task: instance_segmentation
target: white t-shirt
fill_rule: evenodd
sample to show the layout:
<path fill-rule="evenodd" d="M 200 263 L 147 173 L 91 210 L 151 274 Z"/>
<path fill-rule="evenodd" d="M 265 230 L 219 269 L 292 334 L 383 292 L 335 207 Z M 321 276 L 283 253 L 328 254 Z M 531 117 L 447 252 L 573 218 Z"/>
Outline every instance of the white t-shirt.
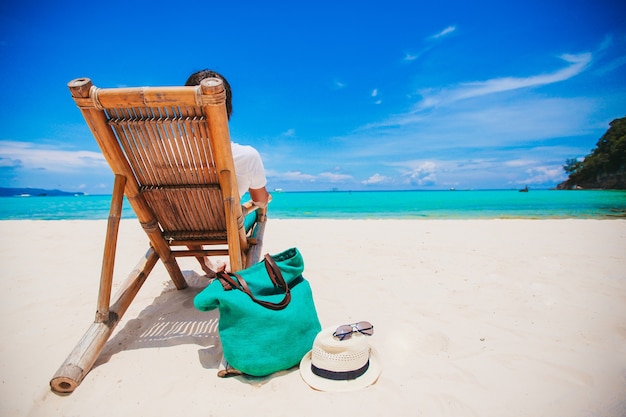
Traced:
<path fill-rule="evenodd" d="M 232 142 L 231 143 L 232 152 L 239 193 L 240 197 L 244 195 L 250 188 L 257 189 L 265 187 L 267 182 L 264 167 L 260 155 L 256 149 L 251 146 L 242 145 Z"/>

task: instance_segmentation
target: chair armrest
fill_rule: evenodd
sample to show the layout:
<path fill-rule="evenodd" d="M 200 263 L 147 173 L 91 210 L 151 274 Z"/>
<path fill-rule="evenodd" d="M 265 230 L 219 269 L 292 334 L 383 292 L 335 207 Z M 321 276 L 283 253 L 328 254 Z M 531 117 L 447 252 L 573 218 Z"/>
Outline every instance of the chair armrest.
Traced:
<path fill-rule="evenodd" d="M 242 210 L 244 218 L 247 214 L 248 214 L 256 210 L 258 210 L 262 208 L 254 202 L 255 201 L 249 200 L 243 203 L 242 204 Z M 269 196 L 268 202 L 268 206 L 270 202 L 271 204 L 272 198 L 271 193 Z M 261 210 L 264 211 L 266 210 Z"/>

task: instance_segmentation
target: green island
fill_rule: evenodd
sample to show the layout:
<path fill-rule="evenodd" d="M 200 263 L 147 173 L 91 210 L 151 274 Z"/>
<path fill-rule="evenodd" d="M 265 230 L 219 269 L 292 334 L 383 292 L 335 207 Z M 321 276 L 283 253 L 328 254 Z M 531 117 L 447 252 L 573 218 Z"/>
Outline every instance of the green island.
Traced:
<path fill-rule="evenodd" d="M 598 141 L 596 147 L 582 160 L 574 158 L 567 159 L 563 168 L 569 176 L 567 180 L 558 185 L 557 189 L 612 189 L 619 190 L 626 189 L 626 116 L 612 121 L 609 128 Z"/>

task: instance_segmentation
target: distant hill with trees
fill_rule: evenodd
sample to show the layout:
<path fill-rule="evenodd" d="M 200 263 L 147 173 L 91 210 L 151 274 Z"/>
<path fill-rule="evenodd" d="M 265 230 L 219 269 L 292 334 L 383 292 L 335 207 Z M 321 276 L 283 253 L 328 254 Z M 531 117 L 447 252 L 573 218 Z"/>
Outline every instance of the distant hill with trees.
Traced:
<path fill-rule="evenodd" d="M 558 185 L 556 189 L 626 189 L 626 116 L 612 121 L 608 130 L 598 141 L 596 147 L 581 161 L 575 158 L 567 159 L 563 168 L 569 176 L 567 180 Z"/>
<path fill-rule="evenodd" d="M 67 192 L 59 190 L 52 190 L 33 188 L 6 188 L 0 187 L 0 197 L 27 196 L 65 196 L 82 195 L 85 193 L 79 192 Z"/>

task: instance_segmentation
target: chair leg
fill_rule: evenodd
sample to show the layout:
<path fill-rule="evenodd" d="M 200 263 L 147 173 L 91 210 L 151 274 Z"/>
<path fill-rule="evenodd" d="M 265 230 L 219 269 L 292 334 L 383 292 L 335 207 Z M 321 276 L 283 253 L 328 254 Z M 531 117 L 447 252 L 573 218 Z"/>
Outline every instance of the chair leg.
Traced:
<path fill-rule="evenodd" d="M 77 345 L 54 375 L 50 382 L 51 389 L 55 392 L 65 394 L 73 392 L 82 381 L 86 374 L 90 371 L 112 333 L 136 295 L 159 258 L 155 250 L 151 247 L 121 286 L 114 300 L 109 309 L 108 320 L 100 322 L 96 321 L 89 328 Z"/>
<path fill-rule="evenodd" d="M 111 293 L 115 259 L 117 239 L 122 211 L 125 184 L 127 178 L 116 174 L 114 184 L 111 205 L 109 214 L 103 259 L 96 317 L 96 322 L 106 322 L 109 318 L 109 308 Z"/>
<path fill-rule="evenodd" d="M 205 256 L 195 256 L 195 257 L 199 263 L 203 271 L 207 276 L 207 277 L 212 278 L 216 276 L 216 271 L 213 271 L 207 264 L 207 257 Z M 188 249 L 194 251 L 202 251 L 203 249 L 202 245 L 187 245 Z"/>
<path fill-rule="evenodd" d="M 204 255 L 198 255 L 194 257 L 199 263 L 203 271 L 208 278 L 213 278 L 217 276 L 217 272 L 224 271 L 226 267 L 226 263 L 213 263 L 208 256 Z M 191 251 L 202 252 L 204 249 L 202 245 L 187 245 L 187 248 Z"/>

